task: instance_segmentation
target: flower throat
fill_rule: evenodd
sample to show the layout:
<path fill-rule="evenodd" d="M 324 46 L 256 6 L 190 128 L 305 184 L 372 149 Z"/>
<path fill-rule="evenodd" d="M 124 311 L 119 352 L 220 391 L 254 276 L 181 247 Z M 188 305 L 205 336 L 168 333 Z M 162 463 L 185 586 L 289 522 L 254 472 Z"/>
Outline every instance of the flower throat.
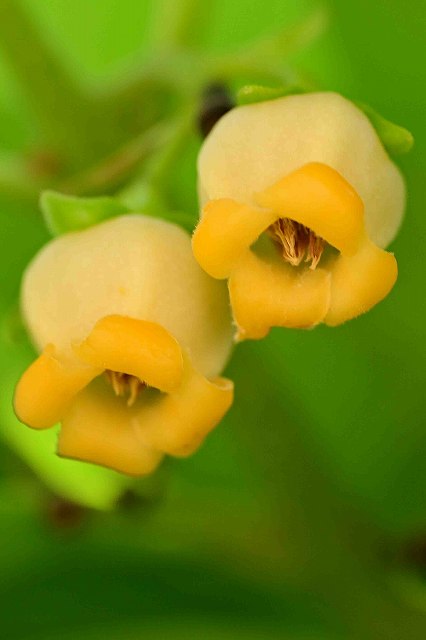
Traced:
<path fill-rule="evenodd" d="M 112 387 L 116 396 L 121 397 L 127 397 L 127 404 L 129 407 L 133 406 L 140 394 L 148 385 L 135 376 L 120 372 L 110 370 L 106 370 L 105 373 L 106 378 Z"/>
<path fill-rule="evenodd" d="M 315 270 L 320 260 L 325 247 L 325 241 L 319 237 L 311 230 L 303 225 L 288 218 L 280 218 L 268 228 L 268 232 L 281 252 L 283 259 L 293 266 L 299 266 L 303 260 L 307 263 L 311 261 L 310 269 Z"/>

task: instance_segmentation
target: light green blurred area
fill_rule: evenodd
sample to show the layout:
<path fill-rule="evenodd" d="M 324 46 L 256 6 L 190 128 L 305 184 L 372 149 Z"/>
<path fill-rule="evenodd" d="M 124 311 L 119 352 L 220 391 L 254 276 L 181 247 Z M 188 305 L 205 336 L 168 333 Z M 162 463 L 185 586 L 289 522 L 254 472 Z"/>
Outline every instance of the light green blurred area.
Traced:
<path fill-rule="evenodd" d="M 146 508 L 92 513 L 75 532 L 56 532 L 41 515 L 49 490 L 103 508 L 111 506 L 127 482 L 115 474 L 87 466 L 83 480 L 73 486 L 73 469 L 81 465 L 53 458 L 54 436 L 35 433 L 25 446 L 29 456 L 19 459 L 21 428 L 10 408 L 11 385 L 29 358 L 25 345 L 16 350 L 6 322 L 0 359 L 0 403 L 4 444 L 0 451 L 0 605 L 3 631 L 8 639 L 51 639 L 222 638 L 318 640 L 345 637 L 353 616 L 387 615 L 386 597 L 398 599 L 398 595 L 371 596 L 372 613 L 355 592 L 351 612 L 338 593 L 351 595 L 352 570 L 354 590 L 363 590 L 356 553 L 375 554 L 385 561 L 380 579 L 387 586 L 387 554 L 394 540 L 426 539 L 426 373 L 425 273 L 426 129 L 425 124 L 426 68 L 424 62 L 426 2 L 394 0 L 328 0 L 329 28 L 322 40 L 293 60 L 318 87 L 337 90 L 352 98 L 368 103 L 385 116 L 413 131 L 416 143 L 411 154 L 400 161 L 407 179 L 409 196 L 406 220 L 392 248 L 397 257 L 401 275 L 392 294 L 369 314 L 334 330 L 322 326 L 310 332 L 274 330 L 264 342 L 241 345 L 227 371 L 237 384 L 234 409 L 192 459 L 167 464 L 157 480 L 140 483 L 136 489 L 147 501 Z M 148 27 L 156 0 L 43 0 L 26 0 L 23 4 L 68 69 L 85 87 L 98 86 L 112 73 L 117 78 L 142 58 L 149 38 Z M 208 8 L 208 21 L 199 38 L 211 49 L 224 51 L 299 18 L 317 4 L 307 0 L 214 0 Z M 48 237 L 36 207 L 3 197 L 0 209 L 0 300 L 3 313 L 14 307 L 24 266 Z M 37 132 L 31 110 L 18 83 L 0 55 L 0 165 L 3 152 L 27 152 L 37 145 Z M 171 181 L 177 205 L 192 210 L 195 206 L 195 141 Z M 399 631 L 394 610 L 388 612 L 395 639 L 426 638 L 426 628 L 409 604 Z M 334 538 L 334 515 L 338 512 L 351 523 L 348 548 L 355 547 L 355 556 L 346 561 L 346 546 Z M 35 460 L 38 435 L 43 453 L 50 448 L 53 457 L 37 485 L 25 466 L 42 468 Z M 378 624 L 365 623 L 362 638 L 390 638 Z M 64 475 L 56 473 L 56 465 L 64 465 Z M 337 608 L 326 597 L 332 592 Z M 283 577 L 290 566 L 291 580 Z"/>

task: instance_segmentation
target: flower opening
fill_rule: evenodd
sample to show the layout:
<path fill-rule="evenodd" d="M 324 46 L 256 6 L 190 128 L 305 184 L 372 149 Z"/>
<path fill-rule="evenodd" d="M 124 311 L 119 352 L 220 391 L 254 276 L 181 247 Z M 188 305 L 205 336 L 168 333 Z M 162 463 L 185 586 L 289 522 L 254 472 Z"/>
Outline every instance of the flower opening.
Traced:
<path fill-rule="evenodd" d="M 121 397 L 127 397 L 127 406 L 133 406 L 138 397 L 143 390 L 147 388 L 147 384 L 135 376 L 120 372 L 110 370 L 106 370 L 105 375 L 107 380 L 113 389 L 116 396 Z"/>
<path fill-rule="evenodd" d="M 302 261 L 309 263 L 312 270 L 315 270 L 321 258 L 325 245 L 324 240 L 316 235 L 312 230 L 297 222 L 288 218 L 280 218 L 270 226 L 267 231 L 277 246 L 284 260 L 293 266 L 299 266 Z"/>

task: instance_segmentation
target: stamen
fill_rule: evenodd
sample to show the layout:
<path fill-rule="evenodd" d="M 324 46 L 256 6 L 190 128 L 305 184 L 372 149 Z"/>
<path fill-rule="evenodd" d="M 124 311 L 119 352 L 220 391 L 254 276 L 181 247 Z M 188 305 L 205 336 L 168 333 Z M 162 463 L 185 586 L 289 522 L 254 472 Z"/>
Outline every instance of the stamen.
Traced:
<path fill-rule="evenodd" d="M 108 381 L 111 385 L 116 396 L 121 397 L 128 395 L 127 404 L 130 407 L 134 405 L 139 395 L 148 385 L 135 376 L 116 371 L 106 370 L 105 374 Z"/>
<path fill-rule="evenodd" d="M 303 225 L 288 218 L 280 218 L 268 228 L 268 232 L 279 247 L 282 254 L 283 259 L 288 262 L 293 266 L 299 266 L 305 257 L 305 262 L 311 262 L 310 269 L 315 270 L 321 258 L 325 245 L 324 240 L 316 235 L 313 231 Z"/>
<path fill-rule="evenodd" d="M 305 258 L 305 262 L 311 261 L 310 269 L 315 270 L 320 260 L 325 247 L 325 243 L 324 240 L 311 231 L 310 230 L 309 241 L 309 247 L 307 257 Z"/>

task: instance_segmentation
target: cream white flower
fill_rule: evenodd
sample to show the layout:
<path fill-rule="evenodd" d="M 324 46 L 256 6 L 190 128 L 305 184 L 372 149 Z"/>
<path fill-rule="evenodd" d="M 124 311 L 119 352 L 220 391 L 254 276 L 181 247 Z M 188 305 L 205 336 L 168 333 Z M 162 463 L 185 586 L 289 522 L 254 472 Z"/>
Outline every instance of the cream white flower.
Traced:
<path fill-rule="evenodd" d="M 200 199 L 203 207 L 201 219 L 193 238 L 194 253 L 201 266 L 213 277 L 228 279 L 232 307 L 240 338 L 259 338 L 267 334 L 271 326 L 310 327 L 320 322 L 336 325 L 366 311 L 388 294 L 397 278 L 397 266 L 393 255 L 382 250 L 395 238 L 402 219 L 405 202 L 405 186 L 400 172 L 388 156 L 368 118 L 350 101 L 335 93 L 313 93 L 291 96 L 236 108 L 222 118 L 205 141 L 198 160 Z M 281 256 L 271 246 L 279 247 Z"/>
<path fill-rule="evenodd" d="M 202 272 L 193 258 L 188 234 L 172 223 L 136 214 L 122 216 L 85 230 L 64 235 L 53 240 L 40 251 L 26 271 L 22 287 L 22 312 L 30 334 L 41 355 L 22 376 L 15 393 L 15 410 L 22 421 L 34 428 L 47 428 L 61 421 L 58 451 L 60 455 L 91 461 L 134 475 L 147 474 L 157 466 L 164 454 L 187 455 L 197 448 L 206 435 L 220 420 L 232 403 L 233 383 L 219 376 L 229 356 L 232 341 L 229 307 L 225 289 Z"/>

